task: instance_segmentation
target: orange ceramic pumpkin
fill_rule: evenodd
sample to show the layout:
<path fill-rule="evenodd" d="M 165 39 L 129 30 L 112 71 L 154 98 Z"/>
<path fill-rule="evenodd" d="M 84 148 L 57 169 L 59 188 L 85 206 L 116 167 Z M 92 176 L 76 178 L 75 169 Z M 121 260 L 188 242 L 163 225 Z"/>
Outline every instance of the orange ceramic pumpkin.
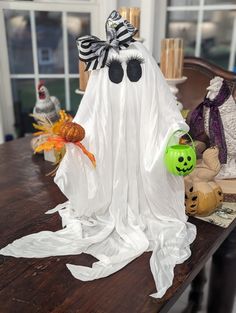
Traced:
<path fill-rule="evenodd" d="M 69 142 L 77 142 L 83 140 L 83 139 L 85 136 L 85 131 L 83 127 L 76 123 L 72 122 L 67 122 L 63 124 L 60 129 L 60 134 L 62 138 Z"/>
<path fill-rule="evenodd" d="M 207 216 L 213 213 L 216 209 L 220 207 L 223 201 L 223 194 L 221 188 L 213 182 L 195 182 L 191 188 L 185 190 L 185 200 L 186 214 L 194 216 Z M 213 183 L 215 184 L 213 187 Z"/>

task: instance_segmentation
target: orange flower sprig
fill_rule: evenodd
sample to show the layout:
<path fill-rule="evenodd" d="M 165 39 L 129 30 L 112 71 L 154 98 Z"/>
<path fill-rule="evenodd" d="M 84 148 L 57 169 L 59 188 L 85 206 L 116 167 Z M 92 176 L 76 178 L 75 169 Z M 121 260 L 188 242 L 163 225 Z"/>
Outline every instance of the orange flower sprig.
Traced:
<path fill-rule="evenodd" d="M 65 122 L 71 122 L 73 118 L 72 117 L 71 115 L 66 113 L 64 110 L 60 110 L 59 112 L 59 116 L 60 116 L 59 120 L 54 123 L 51 122 L 49 118 L 45 115 L 46 116 L 41 116 L 37 114 L 31 114 L 31 116 L 36 118 L 38 124 L 34 123 L 33 124 L 34 128 L 38 130 L 38 131 L 33 134 L 34 136 L 47 135 L 58 135 L 61 127 Z"/>
<path fill-rule="evenodd" d="M 63 138 L 59 136 L 54 136 L 52 137 L 48 137 L 47 141 L 38 146 L 35 150 L 36 154 L 38 152 L 45 151 L 49 151 L 53 149 L 54 149 L 59 152 L 64 148 L 66 143 L 69 143 L 69 141 L 68 141 Z M 89 158 L 95 168 L 96 166 L 96 160 L 93 154 L 88 151 L 80 141 L 77 141 L 72 143 L 79 147 L 88 158 Z"/>
<path fill-rule="evenodd" d="M 35 148 L 34 151 L 36 153 L 44 151 L 49 151 L 53 149 L 55 150 L 58 157 L 56 164 L 59 164 L 65 153 L 65 143 L 72 143 L 79 147 L 85 155 L 89 158 L 95 168 L 96 166 L 96 161 L 94 155 L 87 150 L 81 142 L 85 136 L 85 131 L 82 126 L 76 123 L 72 122 L 72 117 L 63 110 L 59 111 L 60 118 L 57 122 L 53 123 L 46 117 L 40 117 L 32 115 L 38 119 L 38 124 L 33 124 L 33 126 L 39 131 L 34 134 L 36 136 L 44 136 L 44 141 Z"/>

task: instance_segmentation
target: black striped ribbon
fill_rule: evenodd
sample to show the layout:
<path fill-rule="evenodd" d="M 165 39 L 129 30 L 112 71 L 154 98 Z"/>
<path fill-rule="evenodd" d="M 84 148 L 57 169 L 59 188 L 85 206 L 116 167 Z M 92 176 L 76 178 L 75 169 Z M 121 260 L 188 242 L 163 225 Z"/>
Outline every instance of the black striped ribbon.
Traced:
<path fill-rule="evenodd" d="M 117 11 L 113 11 L 108 18 L 106 22 L 106 27 L 107 41 L 103 41 L 98 38 L 94 36 L 84 36 L 77 39 L 76 41 L 79 52 L 79 59 L 86 63 L 86 67 L 85 71 L 89 70 L 93 70 L 103 68 L 106 64 L 109 53 L 113 48 L 117 53 L 118 51 L 129 47 L 130 43 L 134 41 L 133 36 L 137 33 L 138 29 L 137 29 L 126 20 L 125 21 Z"/>

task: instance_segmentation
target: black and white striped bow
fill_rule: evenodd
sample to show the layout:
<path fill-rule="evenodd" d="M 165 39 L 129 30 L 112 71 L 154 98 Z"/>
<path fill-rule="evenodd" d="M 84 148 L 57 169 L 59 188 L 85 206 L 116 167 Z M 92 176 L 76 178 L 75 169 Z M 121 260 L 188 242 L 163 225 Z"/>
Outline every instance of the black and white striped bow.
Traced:
<path fill-rule="evenodd" d="M 103 68 L 106 64 L 110 49 L 114 49 L 117 53 L 121 50 L 129 47 L 130 43 L 134 41 L 133 36 L 137 33 L 138 29 L 137 29 L 126 20 L 125 21 L 117 11 L 113 11 L 108 18 L 105 25 L 106 29 L 107 41 L 103 41 L 98 38 L 94 36 L 84 36 L 77 39 L 77 44 L 79 52 L 79 59 L 87 64 L 85 71 L 89 70 L 93 70 Z"/>

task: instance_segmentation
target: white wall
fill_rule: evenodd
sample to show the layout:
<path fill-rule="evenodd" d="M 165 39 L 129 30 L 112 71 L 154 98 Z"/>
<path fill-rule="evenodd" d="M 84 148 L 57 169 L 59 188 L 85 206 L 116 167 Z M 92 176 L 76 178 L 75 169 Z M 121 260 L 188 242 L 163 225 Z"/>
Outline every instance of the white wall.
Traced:
<path fill-rule="evenodd" d="M 100 34 L 98 37 L 104 40 L 106 38 L 105 29 L 105 22 L 111 12 L 119 7 L 118 5 L 118 1 L 116 0 L 99 0 L 99 5 L 100 15 L 99 17 L 101 22 L 99 22 L 100 28 Z"/>
<path fill-rule="evenodd" d="M 2 111 L 3 105 L 1 98 L 2 100 L 1 93 L 0 96 L 0 144 L 4 142 L 4 138 L 3 123 L 3 115 Z M 0 79 L 0 92 L 2 91 L 1 87 L 2 83 L 1 84 L 2 79 Z M 1 62 L 0 65 L 1 67 Z"/>
<path fill-rule="evenodd" d="M 7 53 L 7 47 L 4 43 L 1 47 L 0 68 L 0 72 L 2 76 L 0 78 L 0 133 L 9 134 L 15 135 L 14 122 L 14 115 L 13 102 L 11 90 L 9 71 L 9 66 Z M 3 11 L 0 11 L 0 42 L 5 43 L 6 41 L 5 25 L 4 20 Z M 1 142 L 1 137 L 0 140 Z"/>
<path fill-rule="evenodd" d="M 117 1 L 118 3 L 118 8 L 121 7 L 140 7 L 141 3 L 141 0 L 119 0 Z"/>
<path fill-rule="evenodd" d="M 157 62 L 160 62 L 161 42 L 162 39 L 165 38 L 166 28 L 166 14 L 167 4 L 167 0 L 160 0 L 155 2 L 155 8 L 154 23 L 153 42 L 153 55 Z"/>
<path fill-rule="evenodd" d="M 0 144 L 4 142 L 4 138 L 3 127 L 2 119 L 1 106 L 0 109 Z"/>

